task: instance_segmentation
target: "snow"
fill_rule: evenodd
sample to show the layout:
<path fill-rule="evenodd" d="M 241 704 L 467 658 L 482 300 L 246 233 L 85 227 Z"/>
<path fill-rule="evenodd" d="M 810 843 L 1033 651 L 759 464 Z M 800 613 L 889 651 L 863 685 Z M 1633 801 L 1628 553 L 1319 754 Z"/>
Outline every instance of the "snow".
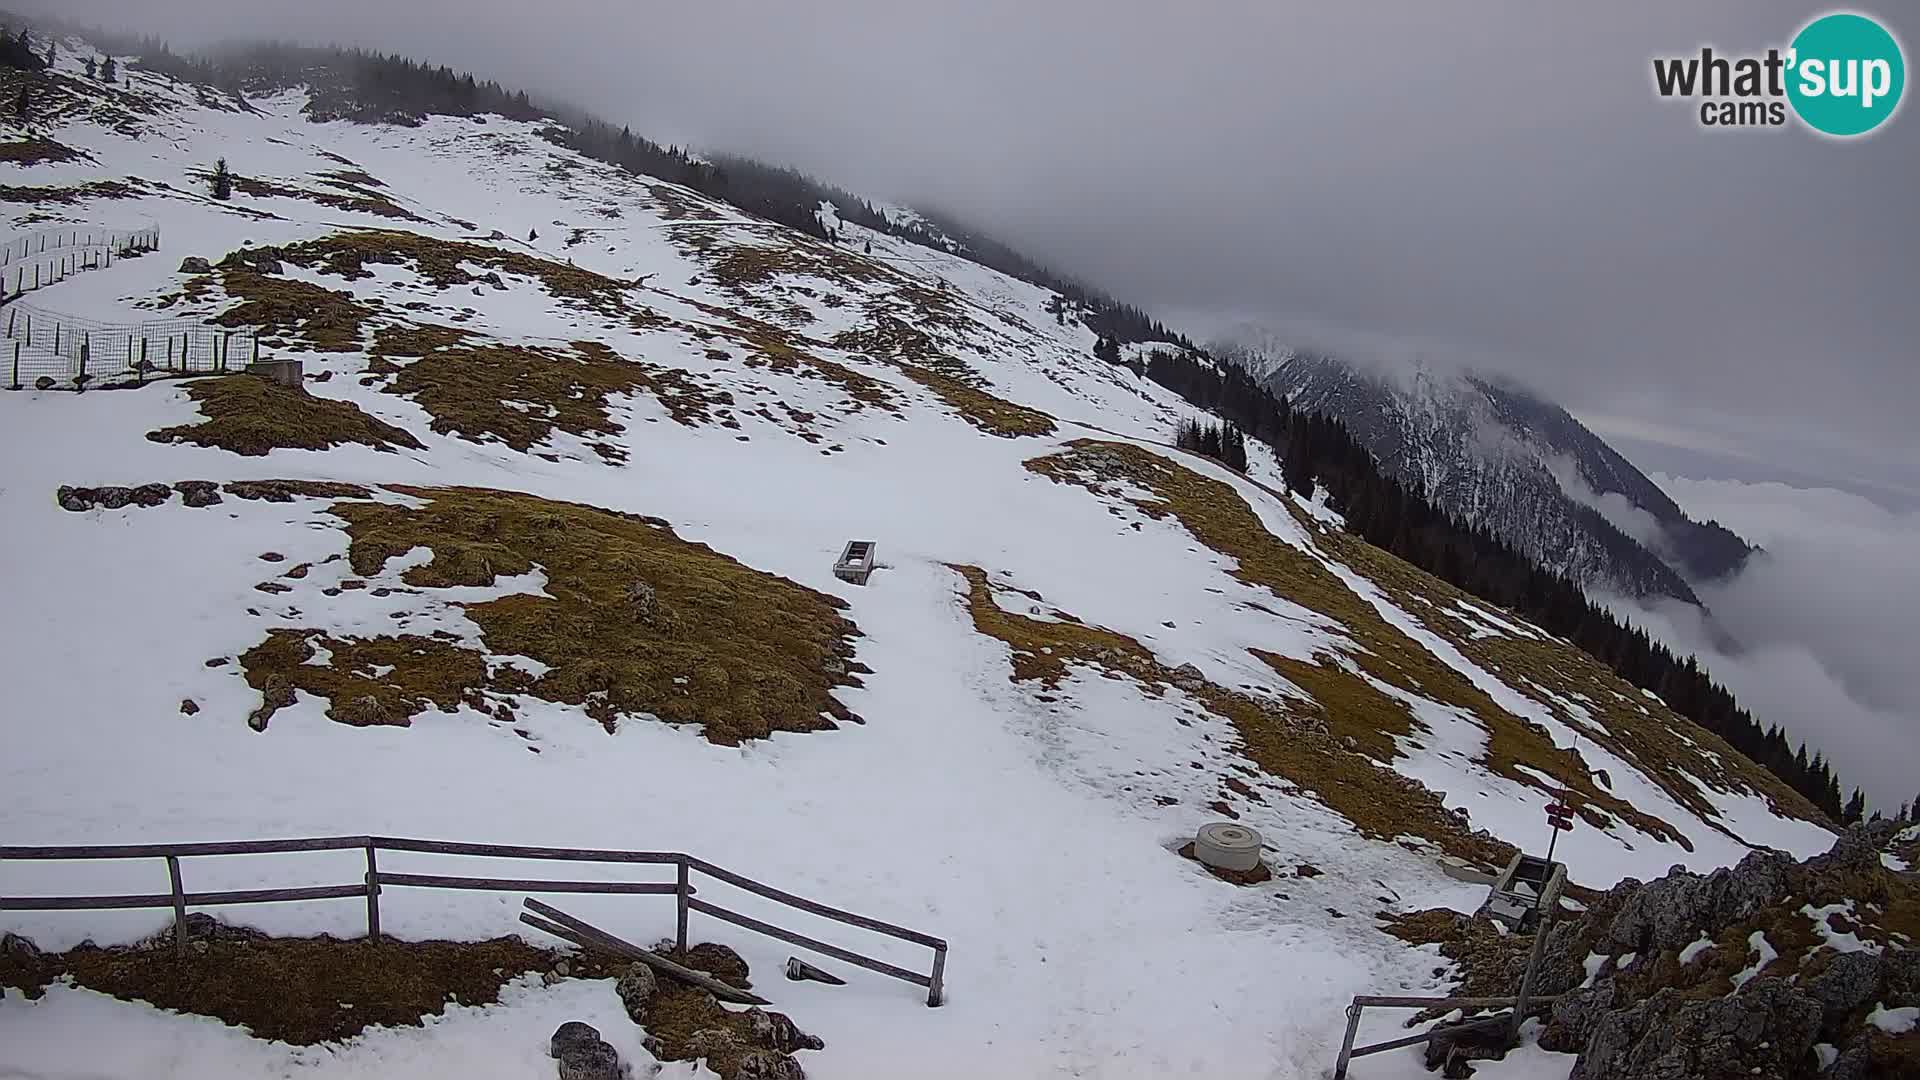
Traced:
<path fill-rule="evenodd" d="M 1824 940 L 1824 946 L 1843 953 L 1860 952 L 1880 953 L 1883 947 L 1875 942 L 1860 939 L 1854 932 L 1842 933 L 1834 928 L 1829 921 L 1829 916 L 1838 914 L 1854 922 L 1854 903 L 1851 899 L 1816 908 L 1810 904 L 1802 906 L 1801 913 L 1813 921 L 1815 929 Z"/>
<path fill-rule="evenodd" d="M 1048 622 L 1072 617 L 1131 636 L 1169 668 L 1190 662 L 1220 685 L 1273 696 L 1300 693 L 1248 650 L 1305 658 L 1351 646 L 1337 621 L 1234 578 L 1233 561 L 1125 501 L 1035 476 L 1024 464 L 1084 437 L 1131 442 L 1230 486 L 1276 538 L 1322 560 L 1385 617 L 1564 747 L 1577 733 L 1517 688 L 1473 665 L 1353 570 L 1330 561 L 1288 507 L 1339 528 L 1325 498 L 1284 495 L 1271 451 L 1251 445 L 1248 477 L 1161 446 L 1187 403 L 1092 354 L 1093 333 L 1046 312 L 1053 294 L 955 257 L 843 223 L 844 244 L 919 282 L 943 284 L 971 322 L 949 344 L 997 395 L 1057 416 L 1055 436 L 1012 440 L 981 434 L 894 369 L 825 345 L 884 290 L 790 273 L 749 297 L 728 292 L 674 238 L 693 226 L 744 244 L 771 228 L 723 206 L 696 226 L 675 225 L 645 183 L 541 141 L 535 124 L 433 118 L 414 130 L 306 122 L 299 92 L 256 101 L 257 113 L 218 113 L 144 72 L 134 84 L 181 104 L 150 118 L 141 140 L 80 123 L 51 133 L 94 159 L 23 169 L 35 186 L 137 174 L 155 186 L 141 199 L 52 208 L 66 222 L 156 221 L 163 250 L 41 290 L 35 304 L 104 322 L 150 319 L 154 297 L 179 289 L 178 259 L 321 236 L 341 227 L 400 227 L 534 253 L 648 285 L 647 306 L 690 327 L 724 331 L 716 307 L 770 319 L 798 303 L 821 355 L 880 382 L 901 400 L 897 414 L 861 407 L 833 382 L 744 364 L 732 338 L 634 326 L 550 297 L 539 282 L 506 275 L 502 291 L 435 290 L 407 268 L 379 264 L 353 283 L 288 266 L 286 276 L 388 303 L 429 305 L 418 317 L 529 345 L 592 340 L 732 393 L 739 430 L 681 425 L 645 394 L 611 402 L 628 464 L 609 467 L 581 438 L 557 434 L 530 454 L 435 433 L 421 404 L 360 383 L 364 354 L 304 353 L 311 389 L 414 432 L 424 451 L 278 450 L 258 459 L 144 436 L 199 416 L 176 383 L 114 393 L 0 393 L 0 516 L 15 555 L 0 568 L 0 643 L 18 727 L 0 761 L 0 832 L 13 844 L 191 841 L 359 833 L 504 843 L 682 850 L 809 897 L 947 938 L 949 1005 L 930 1011 L 911 987 L 861 975 L 841 989 L 767 979 L 779 1006 L 829 1045 L 804 1062 L 822 1080 L 890 1076 L 1325 1075 L 1353 994 L 1442 992 L 1436 951 L 1410 948 L 1376 928 L 1374 912 L 1474 906 L 1485 891 L 1445 877 L 1425 840 L 1374 840 L 1284 779 L 1251 772 L 1234 729 L 1187 697 L 1076 669 L 1051 693 L 1011 683 L 1007 647 L 974 631 L 952 563 L 982 566 L 1002 608 Z M 132 484 L 205 477 L 498 487 L 666 518 L 680 535 L 848 602 L 866 682 L 839 695 L 867 724 L 728 747 L 644 718 L 607 733 L 576 708 L 521 698 L 514 725 L 469 709 L 421 714 L 409 728 L 345 728 L 304 695 L 257 734 L 243 720 L 259 700 L 233 659 L 281 626 L 352 635 L 437 632 L 486 648 L 463 605 L 547 587 L 540 569 L 481 588 L 324 595 L 348 574 L 342 525 L 316 500 L 64 512 L 51 498 L 58 484 Z M 316 1049 L 266 1044 L 219 1024 L 56 985 L 41 1002 L 0 1006 L 0 1072 L 145 1078 L 159 1062 L 193 1062 L 194 1076 L 536 1075 L 559 1019 L 589 1019 L 633 1061 L 647 1060 L 606 984 L 511 985 L 498 1005 Z M 1546 794 L 1478 767 L 1486 731 L 1461 711 L 1381 684 L 1426 726 L 1397 765 L 1509 842 L 1538 846 Z M 1611 774 L 1617 793 L 1686 832 L 1694 853 L 1625 828 L 1579 828 L 1558 849 L 1584 884 L 1731 863 L 1748 850 L 1589 739 L 1578 752 Z M 1266 838 L 1277 866 L 1311 862 L 1326 874 L 1236 889 L 1171 853 L 1205 821 L 1228 776 L 1252 787 L 1230 805 Z M 244 174 L 304 188 L 348 158 L 425 223 L 401 222 L 284 197 L 213 203 L 192 175 L 222 153 Z M 393 890 L 382 904 L 383 930 L 404 937 L 480 938 L 517 931 L 518 896 Z M 354 882 L 364 868 L 347 852 L 185 861 L 189 889 L 233 889 Z M 164 867 L 148 862 L 8 863 L 6 891 L 19 894 L 162 890 Z M 164 925 L 165 911 L 9 913 L 4 923 L 50 949 L 135 939 Z M 863 935 L 714 884 L 717 903 L 913 968 L 927 964 L 925 949 Z M 227 917 L 277 933 L 363 933 L 361 905 L 332 901 L 223 909 Z M 1726 827 L 1744 840 L 1803 851 L 1826 833 L 1772 817 L 1758 797 L 1710 793 Z M 567 908 L 638 941 L 671 932 L 671 903 L 587 896 Z M 834 579 L 829 566 L 849 536 L 875 538 L 890 568 L 864 589 Z M 774 972 L 790 948 L 696 915 L 693 933 L 738 947 L 758 974 Z M 538 876 L 522 862 L 383 856 L 383 870 Z M 1572 1059 L 1538 1050 L 1530 1024 L 1525 1045 L 1482 1076 L 1563 1077 Z M 831 455 L 753 409 L 762 401 L 811 412 Z M 1515 617 L 1464 601 L 1450 612 L 1491 634 L 1536 636 Z M 1366 1077 L 1423 1076 L 1414 1051 L 1367 1060 Z M 299 562 L 313 569 L 274 597 L 253 588 Z M 423 550 L 392 560 L 370 584 L 395 584 Z M 1404 1016 L 1368 1013 L 1367 1033 L 1395 1034 Z M 488 653 L 488 662 L 544 671 L 533 659 Z M 579 865 L 568 874 L 628 877 L 619 867 Z"/>
<path fill-rule="evenodd" d="M 1700 939 L 1690 943 L 1681 950 L 1678 956 L 1678 962 L 1683 966 L 1689 964 L 1701 954 L 1713 948 L 1715 944 L 1710 937 L 1703 933 Z"/>
<path fill-rule="evenodd" d="M 1754 931 L 1748 938 L 1749 953 L 1753 956 L 1753 962 L 1739 972 L 1732 976 L 1731 981 L 1736 990 L 1742 987 L 1761 972 L 1774 960 L 1778 958 L 1778 952 L 1766 938 L 1763 931 Z"/>
<path fill-rule="evenodd" d="M 1875 1009 L 1868 1015 L 1867 1022 L 1892 1035 L 1902 1035 L 1913 1031 L 1920 1026 L 1920 1007 L 1908 1007 L 1887 1009 L 1883 1003 L 1876 1003 Z"/>

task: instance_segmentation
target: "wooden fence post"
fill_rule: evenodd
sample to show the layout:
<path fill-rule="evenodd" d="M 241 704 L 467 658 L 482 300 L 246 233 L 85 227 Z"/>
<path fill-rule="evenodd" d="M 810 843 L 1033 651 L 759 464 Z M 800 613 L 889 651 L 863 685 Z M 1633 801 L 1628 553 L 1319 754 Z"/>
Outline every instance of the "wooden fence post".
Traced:
<path fill-rule="evenodd" d="M 90 336 L 82 340 L 79 353 L 79 376 L 76 380 L 76 388 L 83 391 L 87 374 L 87 365 L 90 354 Z"/>
<path fill-rule="evenodd" d="M 184 959 L 187 955 L 187 938 L 186 915 L 181 873 L 178 856 L 168 855 L 166 861 L 168 866 L 175 914 L 174 932 L 177 958 Z"/>
<path fill-rule="evenodd" d="M 370 943 L 377 945 L 380 937 L 379 910 L 378 898 L 380 890 L 376 859 L 376 847 L 369 843 L 365 848 L 367 869 L 365 877 L 367 891 L 368 938 Z"/>
<path fill-rule="evenodd" d="M 928 1007 L 940 1007 L 943 1003 L 944 995 L 943 988 L 946 951 L 944 947 L 934 949 L 934 959 L 930 979 Z"/>
<path fill-rule="evenodd" d="M 684 956 L 688 952 L 689 884 L 689 870 L 687 858 L 683 853 L 678 861 L 677 898 L 677 924 L 676 945 L 678 954 Z"/>
<path fill-rule="evenodd" d="M 19 377 L 19 362 L 22 342 L 14 341 L 14 345 L 12 365 L 12 375 L 10 389 L 17 391 L 21 388 Z"/>

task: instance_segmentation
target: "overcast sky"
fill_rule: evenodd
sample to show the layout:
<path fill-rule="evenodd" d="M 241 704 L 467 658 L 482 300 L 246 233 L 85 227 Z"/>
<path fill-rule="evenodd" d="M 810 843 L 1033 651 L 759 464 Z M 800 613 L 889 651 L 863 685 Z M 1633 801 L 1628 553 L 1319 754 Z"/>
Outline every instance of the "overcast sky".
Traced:
<path fill-rule="evenodd" d="M 1920 116 L 1911 105 L 1867 141 L 1827 142 L 1799 128 L 1705 131 L 1690 106 L 1653 97 L 1650 57 L 1780 46 L 1821 7 L 1807 4 L 1331 4 L 1026 0 L 635 3 L 631 0 L 243 0 L 13 0 L 12 6 L 163 34 L 181 44 L 261 35 L 380 46 L 578 101 L 658 139 L 760 154 L 879 196 L 937 204 L 979 221 L 1020 247 L 1198 331 L 1245 316 L 1438 343 L 1522 375 L 1604 429 L 1920 495 L 1920 315 L 1913 259 L 1920 248 Z M 1920 42 L 1920 12 L 1894 7 L 1888 25 Z"/>

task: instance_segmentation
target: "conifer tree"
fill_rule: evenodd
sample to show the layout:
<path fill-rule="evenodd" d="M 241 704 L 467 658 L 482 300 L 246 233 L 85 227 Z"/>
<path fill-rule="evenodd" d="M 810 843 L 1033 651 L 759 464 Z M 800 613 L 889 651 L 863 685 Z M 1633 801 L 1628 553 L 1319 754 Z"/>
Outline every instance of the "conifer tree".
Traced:
<path fill-rule="evenodd" d="M 100 66 L 100 76 L 103 81 L 110 84 L 117 82 L 117 64 L 112 57 L 108 55 Z"/>
<path fill-rule="evenodd" d="M 231 199 L 233 185 L 233 179 L 226 160 L 223 156 L 217 160 L 211 183 L 212 196 L 216 199 L 222 201 L 226 201 Z"/>
<path fill-rule="evenodd" d="M 91 79 L 97 77 L 99 72 L 98 60 L 91 56 L 86 59 L 86 69 L 87 77 Z"/>

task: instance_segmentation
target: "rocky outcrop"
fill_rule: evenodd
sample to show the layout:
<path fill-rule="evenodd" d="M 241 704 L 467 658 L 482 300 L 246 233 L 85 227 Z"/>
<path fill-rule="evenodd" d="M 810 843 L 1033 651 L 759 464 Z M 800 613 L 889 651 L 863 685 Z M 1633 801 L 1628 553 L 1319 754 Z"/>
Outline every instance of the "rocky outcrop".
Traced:
<path fill-rule="evenodd" d="M 1625 880 L 1577 913 L 1565 912 L 1548 933 L 1535 991 L 1557 999 L 1541 1012 L 1540 1046 L 1578 1056 L 1569 1080 L 1716 1080 L 1764 1076 L 1789 1080 L 1880 1080 L 1920 1075 L 1920 1033 L 1891 1033 L 1866 1022 L 1874 1010 L 1920 1006 L 1920 955 L 1912 951 L 1911 927 L 1920 914 L 1920 887 L 1883 867 L 1879 852 L 1890 831 L 1877 827 L 1849 830 L 1824 854 L 1799 863 L 1777 852 L 1754 852 L 1737 865 L 1701 875 L 1677 868 L 1652 883 Z M 1465 994 L 1511 995 L 1533 941 L 1528 937 L 1498 935 L 1483 920 L 1430 911 L 1396 922 L 1395 933 L 1410 941 L 1433 942 L 1462 967 Z M 1450 1044 L 1432 1063 L 1457 1068 L 1457 1058 L 1487 1056 L 1474 1046 L 1457 1055 Z"/>
<path fill-rule="evenodd" d="M 1569 1075 L 1569 1080 L 1729 1080 L 1756 1076 L 1785 1077 L 1799 1075 L 1813 1059 L 1811 1050 L 1821 1019 L 1820 1007 L 1781 978 L 1757 978 L 1730 997 L 1688 1002 L 1677 990 L 1667 989 L 1626 1009 L 1603 1013 Z"/>
<path fill-rule="evenodd" d="M 56 500 L 62 508 L 74 512 L 85 512 L 95 508 L 118 509 L 131 505 L 150 507 L 162 505 L 172 496 L 172 490 L 166 484 L 152 483 L 133 487 L 120 487 L 114 486 L 94 488 L 75 487 L 63 485 L 57 489 Z"/>

